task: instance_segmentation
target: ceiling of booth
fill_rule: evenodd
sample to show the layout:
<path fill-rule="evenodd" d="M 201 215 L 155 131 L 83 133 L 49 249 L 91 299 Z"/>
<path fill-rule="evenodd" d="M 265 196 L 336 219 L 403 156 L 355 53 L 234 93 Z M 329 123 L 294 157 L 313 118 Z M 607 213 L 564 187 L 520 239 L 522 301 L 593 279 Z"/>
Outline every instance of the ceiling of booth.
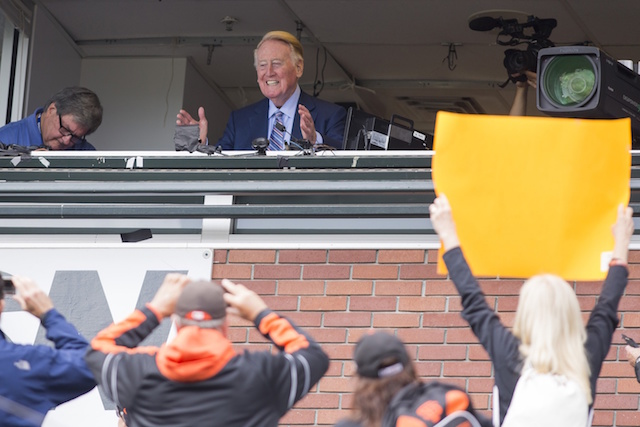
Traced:
<path fill-rule="evenodd" d="M 296 34 L 300 27 L 305 53 L 305 71 L 301 82 L 305 91 L 314 93 L 314 82 L 324 81 L 319 97 L 336 102 L 355 103 L 362 109 L 388 119 L 393 113 L 413 120 L 416 129 L 432 132 L 436 110 L 445 110 L 504 114 L 508 112 L 514 93 L 513 83 L 500 89 L 507 76 L 503 63 L 505 47 L 496 43 L 497 30 L 480 32 L 469 29 L 469 17 L 486 16 L 524 21 L 528 15 L 557 19 L 557 25 L 549 38 L 557 45 L 590 43 L 617 59 L 640 60 L 640 1 L 632 0 L 94 0 L 38 0 L 37 4 L 46 9 L 76 44 L 84 57 L 135 56 L 188 57 L 212 85 L 219 87 L 236 108 L 260 98 L 253 66 L 253 50 L 263 33 L 279 28 Z M 529 111 L 535 113 L 535 97 L 532 92 L 529 101 Z M 227 16 L 236 20 L 228 31 Z"/>

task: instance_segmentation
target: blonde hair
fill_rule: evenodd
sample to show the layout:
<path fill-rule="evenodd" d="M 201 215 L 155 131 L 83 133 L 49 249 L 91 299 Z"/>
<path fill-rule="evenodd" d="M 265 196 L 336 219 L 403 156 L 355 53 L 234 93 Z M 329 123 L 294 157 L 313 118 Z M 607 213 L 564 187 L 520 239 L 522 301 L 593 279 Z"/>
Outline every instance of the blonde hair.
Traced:
<path fill-rule="evenodd" d="M 304 61 L 303 58 L 303 48 L 301 42 L 293 35 L 285 31 L 272 31 L 265 34 L 254 51 L 254 67 L 257 67 L 257 52 L 264 42 L 271 40 L 279 41 L 289 45 L 291 52 L 291 59 L 293 64 L 297 64 Z"/>
<path fill-rule="evenodd" d="M 588 404 L 592 403 L 590 380 L 590 369 L 584 346 L 586 341 L 586 333 L 577 297 L 569 284 L 558 276 L 546 274 L 535 276 L 526 281 L 521 290 L 513 329 L 514 335 L 520 339 L 521 343 L 519 350 L 524 359 L 525 367 L 528 363 L 538 372 L 564 375 L 575 381 L 583 388 Z"/>

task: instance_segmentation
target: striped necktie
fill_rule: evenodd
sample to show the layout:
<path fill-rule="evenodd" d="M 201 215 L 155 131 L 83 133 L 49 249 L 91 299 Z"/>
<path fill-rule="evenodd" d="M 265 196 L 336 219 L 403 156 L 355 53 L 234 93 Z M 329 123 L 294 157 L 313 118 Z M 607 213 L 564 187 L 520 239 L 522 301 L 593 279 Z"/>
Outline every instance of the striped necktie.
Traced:
<path fill-rule="evenodd" d="M 269 139 L 269 143 L 268 150 L 275 151 L 280 151 L 284 150 L 284 134 L 277 126 L 279 123 L 283 129 L 284 125 L 282 119 L 284 114 L 280 111 L 277 111 L 275 115 L 274 127 L 273 128 Z"/>

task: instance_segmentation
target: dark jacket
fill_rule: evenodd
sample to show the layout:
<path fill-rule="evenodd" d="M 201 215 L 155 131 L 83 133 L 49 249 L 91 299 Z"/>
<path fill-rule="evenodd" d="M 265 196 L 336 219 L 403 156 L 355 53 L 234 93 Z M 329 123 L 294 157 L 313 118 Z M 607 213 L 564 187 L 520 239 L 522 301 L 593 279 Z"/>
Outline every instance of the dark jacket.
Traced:
<path fill-rule="evenodd" d="M 269 135 L 268 122 L 269 99 L 265 98 L 260 101 L 232 112 L 228 120 L 226 128 L 217 145 L 221 146 L 223 150 L 254 150 L 251 144 L 254 139 L 262 137 L 266 139 Z M 314 121 L 316 129 L 323 137 L 323 143 L 338 149 L 342 148 L 346 116 L 346 110 L 340 106 L 311 96 L 301 91 L 298 103 L 307 107 Z M 302 134 L 300 128 L 300 117 L 296 110 L 292 133 L 295 138 L 302 139 Z"/>
<path fill-rule="evenodd" d="M 55 348 L 44 345 L 21 345 L 9 342 L 0 330 L 0 404 L 0 426 L 40 426 L 47 412 L 59 405 L 91 390 L 96 384 L 92 374 L 85 363 L 84 358 L 88 343 L 77 331 L 57 310 L 52 309 L 43 317 L 42 324 L 46 331 L 46 338 L 55 343 Z M 12 403 L 16 403 L 28 409 L 27 411 L 21 411 L 19 417 L 8 414 L 18 409 Z"/>
<path fill-rule="evenodd" d="M 159 318 L 147 307 L 136 311 L 126 319 L 103 330 L 93 339 L 87 355 L 87 362 L 105 393 L 119 406 L 128 409 L 129 427 L 156 426 L 223 426 L 228 427 L 277 426 L 280 418 L 319 381 L 328 368 L 328 358 L 317 343 L 286 319 L 266 308 L 255 320 L 255 325 L 261 333 L 282 351 L 275 354 L 267 351 L 236 354 L 229 340 L 216 329 L 201 329 L 195 326 L 183 326 L 172 341 L 160 347 L 135 347 L 159 325 Z"/>
<path fill-rule="evenodd" d="M 472 274 L 460 248 L 448 250 L 443 257 L 452 280 L 461 296 L 463 309 L 462 316 L 470 325 L 474 333 L 489 355 L 493 363 L 495 383 L 499 391 L 500 407 L 500 423 L 502 423 L 512 398 L 522 367 L 522 362 L 519 350 L 520 341 L 500 321 L 496 313 L 490 308 L 478 283 Z M 628 269 L 623 266 L 611 266 L 596 305 L 591 313 L 586 327 L 587 337 L 585 348 L 589 361 L 591 374 L 590 378 L 592 398 L 595 399 L 596 383 L 604 360 L 609 350 L 613 333 L 618 324 L 617 309 L 627 283 Z"/>

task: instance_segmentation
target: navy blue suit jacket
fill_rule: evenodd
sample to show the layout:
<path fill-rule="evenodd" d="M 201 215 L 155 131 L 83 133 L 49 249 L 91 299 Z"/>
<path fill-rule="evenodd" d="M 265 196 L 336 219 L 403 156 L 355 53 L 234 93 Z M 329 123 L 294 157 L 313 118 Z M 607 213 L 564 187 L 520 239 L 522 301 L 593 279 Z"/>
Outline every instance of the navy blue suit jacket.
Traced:
<path fill-rule="evenodd" d="M 258 137 L 268 138 L 269 134 L 268 125 L 268 114 L 269 100 L 265 98 L 260 101 L 232 112 L 223 135 L 218 142 L 223 150 L 253 150 L 252 141 Z M 346 115 L 346 110 L 341 106 L 315 98 L 301 91 L 299 102 L 309 110 L 314 122 L 316 129 L 323 137 L 323 143 L 339 149 L 342 148 Z M 296 109 L 292 133 L 293 137 L 301 139 L 300 117 Z M 284 139 L 289 140 L 288 136 Z"/>

